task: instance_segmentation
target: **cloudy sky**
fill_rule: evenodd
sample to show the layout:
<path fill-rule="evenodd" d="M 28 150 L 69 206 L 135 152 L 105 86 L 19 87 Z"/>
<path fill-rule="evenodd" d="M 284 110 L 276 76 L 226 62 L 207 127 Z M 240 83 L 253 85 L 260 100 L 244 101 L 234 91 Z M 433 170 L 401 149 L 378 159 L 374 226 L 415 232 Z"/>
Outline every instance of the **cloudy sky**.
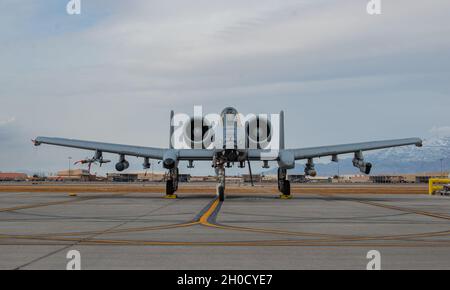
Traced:
<path fill-rule="evenodd" d="M 244 113 L 274 113 L 282 109 L 286 111 L 287 142 L 290 147 L 298 147 L 416 136 L 427 138 L 433 135 L 450 133 L 450 17 L 450 2 L 446 0 L 383 0 L 382 15 L 372 17 L 366 13 L 367 0 L 176 0 L 162 1 L 140 0 L 132 1 L 82 0 L 81 15 L 67 15 L 66 0 L 1 0 L 0 7 L 0 171 L 24 170 L 49 171 L 67 167 L 67 155 L 75 159 L 89 156 L 87 152 L 43 146 L 37 149 L 31 146 L 30 139 L 38 135 L 64 137 L 153 146 L 167 146 L 169 109 L 192 114 L 194 105 L 203 105 L 205 111 L 217 112 L 226 106 L 234 106 Z"/>

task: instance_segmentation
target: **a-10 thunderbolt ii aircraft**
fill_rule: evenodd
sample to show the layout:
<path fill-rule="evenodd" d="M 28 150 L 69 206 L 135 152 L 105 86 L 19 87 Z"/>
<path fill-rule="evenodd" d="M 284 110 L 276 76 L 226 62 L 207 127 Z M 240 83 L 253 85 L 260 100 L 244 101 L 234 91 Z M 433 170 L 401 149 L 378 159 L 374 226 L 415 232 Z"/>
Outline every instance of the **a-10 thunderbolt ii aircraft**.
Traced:
<path fill-rule="evenodd" d="M 236 109 L 230 107 L 223 109 L 222 114 L 202 116 L 195 113 L 193 117 L 171 113 L 170 120 L 170 140 L 168 148 L 157 148 L 105 143 L 68 139 L 44 137 L 38 137 L 33 141 L 36 146 L 47 144 L 95 151 L 95 155 L 92 160 L 101 164 L 106 162 L 103 158 L 103 153 L 119 154 L 119 159 L 115 167 L 118 172 L 126 170 L 129 166 L 126 156 L 132 156 L 144 158 L 143 168 L 147 169 L 151 167 L 150 160 L 159 160 L 168 171 L 166 183 L 166 197 L 175 197 L 175 193 L 178 189 L 178 169 L 180 161 L 188 161 L 188 168 L 193 168 L 194 161 L 210 161 L 218 176 L 217 195 L 222 202 L 225 197 L 225 169 L 237 164 L 242 169 L 248 164 L 251 177 L 251 161 L 261 161 L 264 168 L 269 168 L 269 161 L 275 161 L 278 165 L 278 188 L 284 198 L 289 198 L 291 193 L 290 183 L 287 177 L 287 170 L 295 168 L 297 160 L 306 160 L 305 175 L 310 176 L 315 176 L 314 158 L 331 156 L 332 161 L 338 162 L 338 155 L 354 153 L 353 165 L 365 174 L 370 174 L 372 164 L 365 161 L 363 155 L 364 151 L 411 145 L 422 146 L 422 140 L 418 138 L 401 139 L 318 147 L 290 149 L 285 149 L 284 132 L 284 113 L 268 115 L 254 115 L 242 116 Z"/>

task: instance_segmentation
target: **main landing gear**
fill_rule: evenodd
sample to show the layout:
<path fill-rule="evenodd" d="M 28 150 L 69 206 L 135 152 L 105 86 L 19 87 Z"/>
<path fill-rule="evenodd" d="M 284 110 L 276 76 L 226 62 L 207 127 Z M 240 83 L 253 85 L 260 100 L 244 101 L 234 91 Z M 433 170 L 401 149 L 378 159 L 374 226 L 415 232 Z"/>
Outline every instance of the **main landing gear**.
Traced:
<path fill-rule="evenodd" d="M 178 197 L 177 196 L 175 193 L 178 189 L 178 179 L 179 173 L 178 168 L 173 168 L 175 169 L 170 169 L 168 175 L 166 183 L 166 198 L 170 199 L 174 199 Z"/>
<path fill-rule="evenodd" d="M 290 182 L 291 181 L 287 180 L 287 170 L 285 169 L 279 168 L 278 171 L 278 189 L 281 193 L 280 198 L 283 199 L 290 199 L 291 197 L 291 187 Z"/>

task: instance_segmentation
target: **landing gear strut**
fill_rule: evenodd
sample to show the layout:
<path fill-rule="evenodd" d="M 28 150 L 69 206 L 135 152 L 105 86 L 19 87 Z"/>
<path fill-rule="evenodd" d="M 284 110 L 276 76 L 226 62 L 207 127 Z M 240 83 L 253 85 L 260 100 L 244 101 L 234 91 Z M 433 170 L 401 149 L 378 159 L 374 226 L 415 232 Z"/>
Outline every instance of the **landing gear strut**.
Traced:
<path fill-rule="evenodd" d="M 278 171 L 278 187 L 279 191 L 283 194 L 280 197 L 283 199 L 287 199 L 291 198 L 291 189 L 290 182 L 291 181 L 287 180 L 287 170 L 285 169 L 279 168 Z"/>
<path fill-rule="evenodd" d="M 217 195 L 220 201 L 225 201 L 225 189 L 226 177 L 225 173 L 226 169 L 233 166 L 235 162 L 239 162 L 242 166 L 248 158 L 244 153 L 237 150 L 238 149 L 229 150 L 224 147 L 223 151 L 216 152 L 213 158 L 212 165 L 215 169 L 218 180 L 217 189 Z"/>
<path fill-rule="evenodd" d="M 217 194 L 220 202 L 225 200 L 225 169 L 224 164 L 218 164 L 216 168 L 216 172 L 218 179 L 217 190 Z"/>
<path fill-rule="evenodd" d="M 171 198 L 169 199 L 177 198 L 177 196 L 175 194 L 175 193 L 178 189 L 178 168 L 170 169 L 170 170 L 168 174 L 168 178 L 166 182 L 166 198 Z"/>

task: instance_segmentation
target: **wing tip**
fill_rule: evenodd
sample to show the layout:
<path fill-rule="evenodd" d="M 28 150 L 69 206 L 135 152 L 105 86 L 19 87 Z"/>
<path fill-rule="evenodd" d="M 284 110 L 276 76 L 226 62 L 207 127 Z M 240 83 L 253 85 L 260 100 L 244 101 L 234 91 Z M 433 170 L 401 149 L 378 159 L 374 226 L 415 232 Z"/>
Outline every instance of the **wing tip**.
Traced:
<path fill-rule="evenodd" d="M 423 147 L 423 140 L 421 138 L 417 138 L 415 145 L 417 147 Z"/>
<path fill-rule="evenodd" d="M 39 137 L 36 138 L 31 140 L 31 142 L 32 142 L 34 146 L 40 146 L 41 144 L 40 140 L 39 142 Z"/>

